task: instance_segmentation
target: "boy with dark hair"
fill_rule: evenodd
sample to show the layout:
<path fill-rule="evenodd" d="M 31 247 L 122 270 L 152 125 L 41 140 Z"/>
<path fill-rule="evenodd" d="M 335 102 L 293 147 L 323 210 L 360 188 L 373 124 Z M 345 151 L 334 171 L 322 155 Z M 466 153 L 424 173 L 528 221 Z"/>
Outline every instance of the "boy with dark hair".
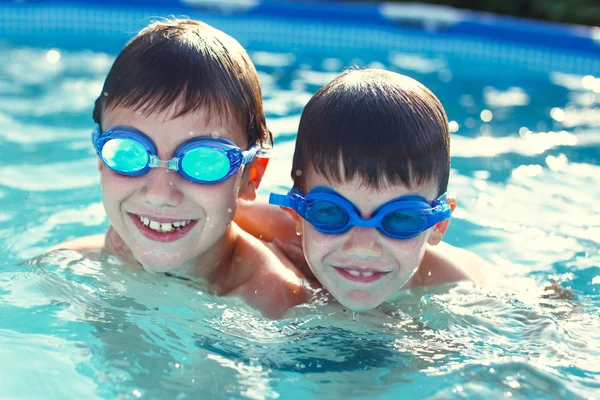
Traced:
<path fill-rule="evenodd" d="M 236 219 L 247 231 L 278 244 L 300 267 L 301 263 L 294 251 L 302 247 L 306 261 L 317 279 L 342 305 L 354 311 L 371 309 L 390 299 L 399 289 L 464 280 L 481 281 L 483 261 L 471 253 L 440 243 L 448 227 L 450 216 L 457 202 L 446 194 L 450 165 L 448 120 L 440 102 L 426 87 L 411 78 L 390 71 L 369 69 L 347 71 L 320 89 L 310 100 L 303 111 L 297 137 L 292 169 L 293 189 L 286 195 L 272 194 L 269 202 L 293 210 L 292 217 L 287 213 L 253 205 L 239 209 Z"/>
<path fill-rule="evenodd" d="M 91 136 L 99 161 L 103 202 L 110 224 L 106 235 L 77 239 L 61 246 L 81 251 L 100 249 L 151 272 L 169 274 L 202 282 L 215 294 L 239 296 L 270 317 L 280 317 L 291 307 L 306 301 L 308 294 L 300 274 L 284 256 L 245 232 L 232 222 L 239 199 L 253 200 L 267 164 L 265 145 L 273 141 L 266 125 L 257 73 L 246 51 L 230 36 L 201 22 L 178 19 L 152 23 L 132 39 L 119 54 L 107 77 L 101 94 L 96 102 L 93 114 L 97 127 Z"/>

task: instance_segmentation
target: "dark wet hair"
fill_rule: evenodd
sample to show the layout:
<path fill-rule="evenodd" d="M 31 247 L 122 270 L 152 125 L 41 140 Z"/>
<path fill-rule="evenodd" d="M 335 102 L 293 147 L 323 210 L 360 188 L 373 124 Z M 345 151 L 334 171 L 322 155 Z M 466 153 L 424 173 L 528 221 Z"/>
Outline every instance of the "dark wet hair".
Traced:
<path fill-rule="evenodd" d="M 295 186 L 304 191 L 304 173 L 309 167 L 332 182 L 338 183 L 360 177 L 364 186 L 377 189 L 389 184 L 401 184 L 410 187 L 435 180 L 438 184 L 438 196 L 447 190 L 450 164 L 449 145 L 450 140 L 447 116 L 440 102 L 431 91 L 414 79 L 389 71 L 373 69 L 348 70 L 320 89 L 307 104 L 301 116 L 292 167 L 292 176 Z"/>
<path fill-rule="evenodd" d="M 272 142 L 272 135 L 267 129 L 262 103 L 262 95 L 256 70 L 247 53 L 237 41 L 225 33 L 199 21 L 184 19 L 171 19 L 150 24 L 129 41 L 116 59 L 105 81 L 102 92 L 96 101 L 92 117 L 100 125 L 104 110 L 119 107 L 123 107 L 149 114 L 166 111 L 174 107 L 172 119 L 205 108 L 210 113 L 222 118 L 236 118 L 247 133 L 248 144 Z"/>

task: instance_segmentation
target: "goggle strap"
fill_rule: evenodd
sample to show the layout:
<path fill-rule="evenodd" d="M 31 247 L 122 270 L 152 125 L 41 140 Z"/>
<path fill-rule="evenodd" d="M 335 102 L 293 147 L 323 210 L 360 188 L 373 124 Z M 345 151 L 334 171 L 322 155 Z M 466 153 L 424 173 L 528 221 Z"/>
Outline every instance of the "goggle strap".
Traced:
<path fill-rule="evenodd" d="M 99 125 L 95 127 L 91 134 L 92 140 L 93 143 L 95 148 L 97 148 L 97 141 L 100 134 L 101 132 L 100 127 Z"/>
<path fill-rule="evenodd" d="M 445 211 L 446 201 L 446 193 L 440 195 L 437 199 L 433 201 L 432 206 L 432 210 L 434 214 L 438 215 L 444 212 Z"/>
<path fill-rule="evenodd" d="M 447 194 L 445 193 L 444 193 L 438 197 L 438 198 L 434 200 L 432 204 L 432 208 L 437 209 L 445 204 L 446 204 L 446 200 Z"/>
<path fill-rule="evenodd" d="M 252 161 L 260 149 L 257 145 L 253 145 L 247 150 L 242 152 L 242 156 L 243 156 L 242 160 L 242 164 L 244 165 Z"/>
<path fill-rule="evenodd" d="M 451 210 L 450 206 L 444 203 L 445 204 L 438 204 L 433 208 L 433 212 L 427 216 L 427 223 L 428 227 L 433 226 L 451 217 Z"/>
<path fill-rule="evenodd" d="M 255 156 L 257 157 L 264 158 L 272 158 L 272 151 L 269 149 L 259 148 Z"/>
<path fill-rule="evenodd" d="M 305 217 L 306 205 L 305 199 L 297 195 L 289 193 L 285 195 L 271 193 L 269 197 L 269 203 L 275 205 L 288 208 L 293 210 L 297 212 L 300 216 Z"/>
<path fill-rule="evenodd" d="M 293 201 L 292 197 L 288 195 L 277 194 L 275 193 L 271 193 L 269 197 L 269 204 L 285 207 L 294 209 L 293 204 L 292 206 Z"/>
<path fill-rule="evenodd" d="M 242 152 L 243 157 L 242 162 L 243 166 L 244 165 L 252 161 L 255 157 L 266 158 L 271 158 L 271 153 L 269 149 L 262 148 L 258 145 L 253 145 L 247 150 Z"/>

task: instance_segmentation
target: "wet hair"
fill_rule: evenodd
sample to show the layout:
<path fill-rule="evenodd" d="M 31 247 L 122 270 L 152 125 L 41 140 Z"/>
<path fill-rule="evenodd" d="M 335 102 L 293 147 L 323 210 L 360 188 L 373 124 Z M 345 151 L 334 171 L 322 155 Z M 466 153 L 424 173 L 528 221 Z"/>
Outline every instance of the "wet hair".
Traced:
<path fill-rule="evenodd" d="M 411 187 L 433 181 L 438 184 L 438 196 L 447 190 L 450 164 L 449 145 L 450 140 L 447 116 L 440 102 L 430 90 L 412 78 L 389 71 L 372 69 L 346 71 L 319 90 L 306 105 L 301 117 L 293 160 L 292 175 L 294 186 L 304 191 L 304 172 L 311 169 L 331 182 L 339 183 L 359 177 L 363 186 L 374 189 L 400 184 Z"/>
<path fill-rule="evenodd" d="M 262 103 L 262 95 L 256 70 L 246 51 L 235 39 L 203 22 L 186 19 L 171 19 L 150 24 L 127 43 L 116 59 L 105 81 L 102 92 L 96 101 L 93 113 L 94 120 L 100 124 L 104 112 L 112 108 L 123 107 L 149 115 L 172 110 L 171 118 L 176 118 L 202 109 L 220 118 L 234 118 L 238 120 L 242 129 L 247 132 L 248 145 L 267 142 L 272 144 L 272 135 L 267 129 Z"/>

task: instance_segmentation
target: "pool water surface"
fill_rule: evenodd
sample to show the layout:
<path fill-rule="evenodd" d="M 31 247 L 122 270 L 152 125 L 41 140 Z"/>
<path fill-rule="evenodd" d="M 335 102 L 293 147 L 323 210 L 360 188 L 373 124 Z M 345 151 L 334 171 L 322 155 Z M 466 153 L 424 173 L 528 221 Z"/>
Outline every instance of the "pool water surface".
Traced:
<path fill-rule="evenodd" d="M 600 197 L 600 70 L 579 71 L 503 63 L 498 58 L 472 57 L 408 46 L 383 49 L 301 46 L 290 48 L 254 41 L 212 15 L 188 13 L 230 33 L 246 46 L 259 71 L 268 125 L 275 136 L 276 157 L 272 159 L 260 189 L 263 196 L 288 189 L 295 134 L 301 110 L 313 93 L 348 66 L 385 68 L 411 76 L 429 87 L 446 107 L 452 133 L 450 190 L 460 202 L 444 241 L 477 253 L 505 275 L 510 286 L 478 288 L 466 283 L 409 291 L 374 311 L 354 316 L 335 304 L 297 306 L 284 320 L 270 321 L 235 299 L 214 297 L 189 282 L 122 267 L 117 259 L 89 260 L 70 250 L 46 254 L 48 248 L 70 238 L 103 232 L 109 227 L 101 202 L 97 164 L 90 141 L 92 108 L 111 64 L 132 32 L 125 32 L 102 41 L 93 36 L 73 39 L 41 34 L 0 39 L 0 110 L 0 398 L 75 398 L 248 398 L 252 399 L 343 398 L 478 398 L 587 399 L 600 398 L 600 210 L 596 206 Z M 294 30 L 294 21 L 276 21 L 279 29 Z M 553 280 L 563 291 L 543 290 Z"/>

